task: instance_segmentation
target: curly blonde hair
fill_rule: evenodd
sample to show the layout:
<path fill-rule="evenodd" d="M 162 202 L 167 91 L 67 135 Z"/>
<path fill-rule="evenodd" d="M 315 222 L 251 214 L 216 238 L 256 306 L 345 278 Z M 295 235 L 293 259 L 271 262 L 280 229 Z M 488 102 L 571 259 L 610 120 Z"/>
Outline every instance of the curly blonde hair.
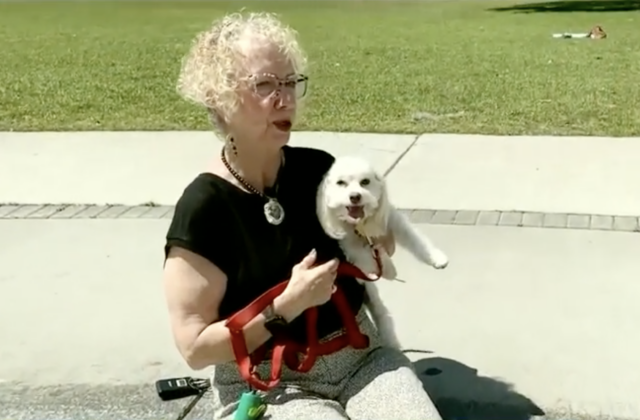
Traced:
<path fill-rule="evenodd" d="M 206 107 L 209 111 L 214 125 L 220 125 L 216 119 L 228 117 L 236 110 L 239 104 L 239 97 L 237 91 L 244 69 L 242 46 L 245 40 L 255 41 L 278 48 L 291 62 L 296 73 L 304 73 L 308 61 L 298 42 L 296 31 L 280 21 L 276 15 L 262 12 L 245 14 L 241 13 L 233 13 L 214 21 L 209 29 L 197 35 L 188 54 L 184 57 L 177 85 L 178 93 L 186 100 Z"/>

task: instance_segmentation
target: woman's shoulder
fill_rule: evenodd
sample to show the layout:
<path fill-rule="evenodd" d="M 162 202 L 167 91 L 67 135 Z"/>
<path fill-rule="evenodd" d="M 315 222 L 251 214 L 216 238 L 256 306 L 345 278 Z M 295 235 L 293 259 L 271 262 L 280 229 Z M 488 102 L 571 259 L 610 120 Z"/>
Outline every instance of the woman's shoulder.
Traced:
<path fill-rule="evenodd" d="M 309 175 L 324 176 L 334 162 L 335 161 L 335 157 L 329 153 L 320 149 L 305 147 L 292 147 L 288 146 L 285 150 L 286 167 L 287 166 L 293 167 L 295 171 Z"/>
<path fill-rule="evenodd" d="M 242 192 L 223 178 L 211 173 L 201 173 L 192 180 L 184 189 L 176 203 L 171 230 L 175 228 L 194 230 L 210 227 L 233 209 L 238 207 L 237 202 L 242 200 Z"/>
<path fill-rule="evenodd" d="M 292 146 L 286 146 L 285 151 L 288 155 L 292 155 L 296 158 L 314 158 L 321 159 L 327 161 L 332 161 L 335 159 L 332 154 L 324 150 L 310 147 Z"/>
<path fill-rule="evenodd" d="M 210 173 L 201 173 L 192 180 L 184 189 L 176 204 L 176 211 L 181 210 L 191 212 L 209 211 L 218 206 L 225 195 L 225 184 L 229 183 L 222 178 Z"/>
<path fill-rule="evenodd" d="M 172 246 L 179 246 L 202 256 L 213 262 L 220 267 L 224 267 L 224 261 L 220 261 L 219 255 L 226 255 L 212 238 L 224 238 L 228 237 L 229 228 L 227 223 L 221 223 L 221 220 L 233 220 L 233 218 L 226 217 L 234 206 L 233 200 L 237 195 L 233 193 L 227 181 L 210 173 L 202 173 L 193 179 L 184 189 L 175 206 L 175 210 L 166 236 L 165 257 Z"/>

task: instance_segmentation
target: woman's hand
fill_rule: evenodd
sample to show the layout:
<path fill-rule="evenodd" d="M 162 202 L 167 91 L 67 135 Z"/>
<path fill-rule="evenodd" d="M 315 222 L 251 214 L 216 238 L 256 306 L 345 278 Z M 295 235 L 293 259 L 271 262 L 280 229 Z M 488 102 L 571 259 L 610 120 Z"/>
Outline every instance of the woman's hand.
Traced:
<path fill-rule="evenodd" d="M 293 312 L 294 317 L 295 317 L 309 308 L 321 305 L 329 301 L 336 288 L 334 284 L 336 278 L 339 261 L 335 259 L 314 267 L 317 255 L 316 251 L 312 250 L 301 262 L 293 267 L 292 276 L 277 306 L 284 306 L 289 308 L 289 313 Z M 292 311 L 291 312 L 291 308 L 296 308 Z"/>

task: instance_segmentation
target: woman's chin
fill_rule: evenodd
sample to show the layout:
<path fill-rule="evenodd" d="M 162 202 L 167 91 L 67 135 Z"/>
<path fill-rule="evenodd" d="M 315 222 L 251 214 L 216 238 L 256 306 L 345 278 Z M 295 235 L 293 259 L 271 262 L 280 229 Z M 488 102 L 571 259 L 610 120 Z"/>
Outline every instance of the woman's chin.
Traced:
<path fill-rule="evenodd" d="M 287 131 L 279 130 L 275 129 L 270 132 L 270 137 L 273 143 L 277 144 L 280 148 L 281 147 L 285 145 L 289 142 L 291 135 L 291 130 Z"/>

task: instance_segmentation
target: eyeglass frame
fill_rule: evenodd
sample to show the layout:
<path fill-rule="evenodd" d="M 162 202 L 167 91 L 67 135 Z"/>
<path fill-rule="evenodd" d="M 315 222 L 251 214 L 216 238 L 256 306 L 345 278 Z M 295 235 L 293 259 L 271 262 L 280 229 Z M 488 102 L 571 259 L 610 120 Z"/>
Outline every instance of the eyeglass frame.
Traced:
<path fill-rule="evenodd" d="M 296 84 L 304 82 L 304 90 L 299 97 L 296 93 L 294 96 L 298 99 L 302 98 L 306 95 L 308 88 L 308 83 L 309 77 L 303 74 L 294 74 L 283 79 L 272 73 L 260 73 L 256 74 L 252 74 L 242 79 L 247 82 L 251 82 L 251 86 L 255 94 L 263 98 L 270 98 L 277 94 L 279 95 L 282 91 L 283 87 L 286 87 L 286 83 L 294 81 Z M 257 91 L 257 87 L 255 80 L 260 77 L 268 77 L 277 83 L 277 87 L 267 95 L 260 95 Z M 292 91 L 296 92 L 296 87 L 294 87 Z"/>

